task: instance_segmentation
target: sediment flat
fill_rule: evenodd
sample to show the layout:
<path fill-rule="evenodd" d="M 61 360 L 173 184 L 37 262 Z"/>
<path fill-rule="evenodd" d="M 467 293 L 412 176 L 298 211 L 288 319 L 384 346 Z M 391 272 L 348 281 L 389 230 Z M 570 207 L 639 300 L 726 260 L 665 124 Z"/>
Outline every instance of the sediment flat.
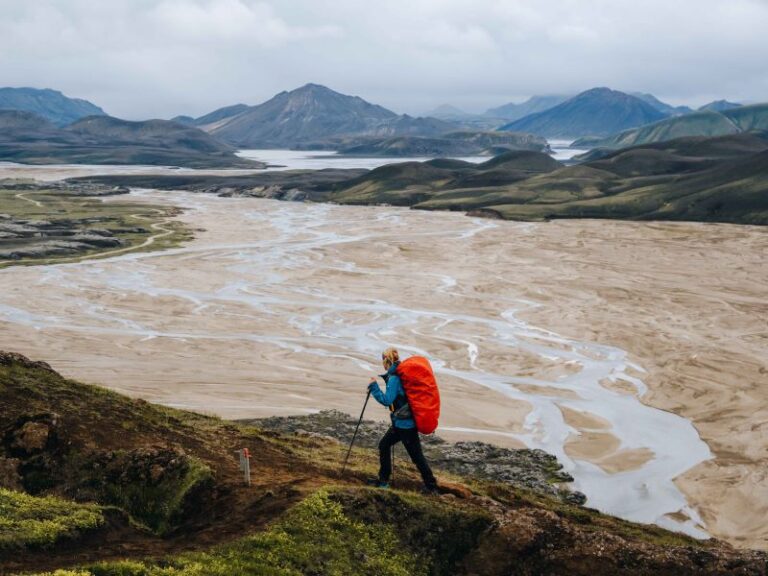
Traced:
<path fill-rule="evenodd" d="M 623 516 L 701 534 L 708 532 L 742 546 L 767 548 L 768 531 L 761 522 L 768 512 L 766 427 L 768 400 L 765 389 L 768 307 L 766 303 L 768 230 L 759 227 L 680 223 L 646 223 L 580 220 L 543 223 L 494 222 L 451 213 L 429 213 L 390 208 L 300 204 L 248 198 L 230 199 L 180 193 L 142 192 L 119 200 L 170 204 L 186 208 L 178 218 L 197 232 L 194 240 L 180 248 L 84 263 L 2 270 L 0 329 L 2 347 L 47 360 L 65 375 L 93 381 L 148 400 L 239 418 L 309 412 L 329 407 L 358 414 L 369 376 L 380 371 L 376 361 L 383 345 L 396 344 L 406 353 L 426 353 L 434 360 L 444 391 L 443 436 L 546 448 L 561 458 L 595 506 Z M 369 416 L 386 417 L 383 409 L 371 405 Z"/>

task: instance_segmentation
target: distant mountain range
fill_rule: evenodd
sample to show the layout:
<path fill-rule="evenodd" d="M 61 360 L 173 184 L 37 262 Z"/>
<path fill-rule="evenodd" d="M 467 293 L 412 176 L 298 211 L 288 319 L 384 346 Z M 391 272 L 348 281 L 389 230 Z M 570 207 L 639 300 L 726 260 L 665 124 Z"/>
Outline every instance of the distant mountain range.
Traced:
<path fill-rule="evenodd" d="M 224 107 L 199 117 L 178 116 L 171 121 L 152 121 L 129 123 L 106 116 L 102 109 L 86 101 L 67 97 L 52 89 L 0 88 L 0 110 L 35 114 L 35 118 L 4 114 L 0 123 L 3 157 L 32 162 L 55 161 L 102 161 L 111 156 L 114 162 L 172 163 L 176 150 L 182 162 L 204 166 L 203 154 L 213 154 L 209 166 L 238 163 L 233 153 L 236 148 L 334 149 L 351 154 L 398 156 L 417 155 L 467 155 L 500 153 L 506 150 L 549 150 L 543 138 L 578 139 L 575 146 L 616 148 L 686 136 L 712 136 L 732 134 L 765 126 L 762 109 L 721 100 L 709 103 L 695 112 L 687 106 L 672 106 L 647 93 L 628 94 L 606 88 L 595 88 L 571 97 L 560 95 L 534 96 L 522 103 L 511 103 L 489 110 L 484 114 L 471 114 L 446 103 L 422 118 L 397 113 L 354 96 L 345 95 L 318 84 L 308 84 L 294 90 L 281 92 L 262 104 L 253 106 L 240 103 Z"/>
<path fill-rule="evenodd" d="M 578 148 L 609 148 L 614 149 L 665 141 L 683 137 L 704 136 L 708 137 L 729 135 L 758 130 L 768 130 L 768 103 L 748 106 L 740 106 L 719 112 L 710 110 L 706 110 L 668 119 L 626 130 L 601 138 L 589 137 L 576 140 L 571 146 Z"/>
<path fill-rule="evenodd" d="M 33 113 L 59 126 L 63 126 L 87 116 L 105 115 L 104 111 L 99 107 L 85 100 L 64 96 L 61 92 L 49 89 L 21 88 L 7 88 L 0 88 L 0 110 L 15 110 Z"/>
<path fill-rule="evenodd" d="M 587 135 L 603 136 L 632 127 L 650 123 L 663 119 L 666 115 L 637 97 L 606 88 L 595 88 L 584 92 L 543 112 L 532 114 L 503 126 L 499 130 L 528 132 L 550 138 L 576 138 Z"/>
<path fill-rule="evenodd" d="M 734 109 L 742 106 L 741 104 L 727 101 L 728 100 L 718 100 L 709 103 L 697 109 L 700 111 L 706 111 L 725 112 L 723 111 Z"/>
<path fill-rule="evenodd" d="M 660 112 L 668 116 L 676 116 L 686 114 L 693 112 L 693 109 L 687 106 L 672 106 L 660 100 L 653 95 L 648 93 L 632 92 L 631 95 L 636 97 L 650 105 Z"/>
<path fill-rule="evenodd" d="M 0 114 L 0 159 L 31 164 L 70 163 L 109 164 L 140 164 L 182 166 L 195 168 L 228 167 L 261 168 L 263 164 L 243 160 L 236 156 L 234 148 L 213 138 L 199 129 L 164 120 L 154 120 L 131 122 L 107 116 L 88 116 L 62 128 L 30 111 L 2 110 Z"/>
<path fill-rule="evenodd" d="M 520 103 L 509 103 L 486 111 L 485 115 L 489 117 L 501 118 L 509 122 L 523 118 L 530 115 L 546 111 L 568 100 L 572 96 L 558 95 L 551 95 L 547 96 L 533 96 L 524 102 Z"/>
<path fill-rule="evenodd" d="M 426 113 L 425 116 L 447 121 L 457 121 L 470 120 L 478 117 L 479 115 L 466 112 L 450 104 L 443 104 Z"/>

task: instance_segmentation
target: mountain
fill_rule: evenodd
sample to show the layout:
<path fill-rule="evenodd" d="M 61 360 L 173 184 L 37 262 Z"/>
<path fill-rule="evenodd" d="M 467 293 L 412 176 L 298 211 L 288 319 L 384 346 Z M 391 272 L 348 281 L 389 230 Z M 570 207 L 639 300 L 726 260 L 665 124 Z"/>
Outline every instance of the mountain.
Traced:
<path fill-rule="evenodd" d="M 455 121 L 468 120 L 477 117 L 477 115 L 469 113 L 449 104 L 442 104 L 433 110 L 426 113 L 425 116 L 448 121 Z"/>
<path fill-rule="evenodd" d="M 63 126 L 86 116 L 105 115 L 104 111 L 99 107 L 85 100 L 66 97 L 61 92 L 49 89 L 19 88 L 7 88 L 0 88 L 0 110 L 14 110 L 30 112 L 48 120 L 57 125 Z"/>
<path fill-rule="evenodd" d="M 533 114 L 546 111 L 568 100 L 571 96 L 557 95 L 551 95 L 547 96 L 533 96 L 524 102 L 520 103 L 509 103 L 486 111 L 485 115 L 489 117 L 500 118 L 510 122 L 524 117 Z"/>
<path fill-rule="evenodd" d="M 399 115 L 385 108 L 370 103 L 358 97 L 345 95 L 316 84 L 308 84 L 289 92 L 282 92 L 263 104 L 247 107 L 231 115 L 232 109 L 221 109 L 209 115 L 210 123 L 201 126 L 217 138 L 239 147 L 262 148 L 274 148 L 302 146 L 321 148 L 326 145 L 332 147 L 330 139 L 351 136 L 377 136 L 412 135 L 429 136 L 446 132 L 456 128 L 455 124 L 432 118 L 416 118 L 406 115 Z"/>
<path fill-rule="evenodd" d="M 606 135 L 635 126 L 639 126 L 665 118 L 664 114 L 645 102 L 633 96 L 606 88 L 595 88 L 584 92 L 546 111 L 530 115 L 503 126 L 499 130 L 528 132 L 550 138 L 576 138 L 589 135 Z"/>
<path fill-rule="evenodd" d="M 153 120 L 133 122 L 106 116 L 88 116 L 64 127 L 60 127 L 30 112 L 0 111 L 0 160 L 33 164 L 68 163 L 103 164 L 137 164 L 166 165 L 205 168 L 210 167 L 230 167 L 259 168 L 264 165 L 237 158 L 234 149 L 196 128 L 164 120 Z"/>
<path fill-rule="evenodd" d="M 637 97 L 653 107 L 660 112 L 668 116 L 676 116 L 686 114 L 693 112 L 693 109 L 687 106 L 680 106 L 674 107 L 660 100 L 651 94 L 645 93 L 634 92 L 630 95 Z"/>
<path fill-rule="evenodd" d="M 700 107 L 697 111 L 710 111 L 721 112 L 732 109 L 737 108 L 742 106 L 742 104 L 726 101 L 728 100 L 717 100 Z"/>
<path fill-rule="evenodd" d="M 246 111 L 250 107 L 244 104 L 236 104 L 220 108 L 214 111 L 193 120 L 192 124 L 197 127 L 213 129 L 219 123 Z"/>
<path fill-rule="evenodd" d="M 703 136 L 714 137 L 756 130 L 768 130 L 768 103 L 733 108 L 720 112 L 710 110 L 692 113 L 684 116 L 669 118 L 661 121 L 627 130 L 602 138 L 583 138 L 575 141 L 572 146 L 582 148 L 609 148 L 613 149 L 664 141 L 682 137 Z"/>

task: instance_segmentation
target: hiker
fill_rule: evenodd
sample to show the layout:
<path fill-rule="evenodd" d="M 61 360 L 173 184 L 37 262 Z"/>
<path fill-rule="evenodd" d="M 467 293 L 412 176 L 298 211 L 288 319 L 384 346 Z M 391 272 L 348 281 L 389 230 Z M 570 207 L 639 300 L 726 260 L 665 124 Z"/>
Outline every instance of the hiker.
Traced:
<path fill-rule="evenodd" d="M 424 484 L 422 491 L 427 494 L 437 494 L 437 482 L 423 454 L 419 434 L 400 378 L 397 373 L 397 369 L 400 363 L 398 351 L 394 348 L 389 348 L 382 353 L 382 363 L 387 373 L 380 375 L 386 383 L 386 388 L 383 393 L 373 377 L 368 385 L 368 389 L 373 397 L 381 404 L 390 408 L 390 416 L 392 424 L 379 443 L 380 468 L 378 478 L 370 480 L 369 484 L 382 488 L 388 488 L 392 469 L 392 447 L 399 442 L 403 443 L 411 459 L 418 469 L 422 477 Z"/>

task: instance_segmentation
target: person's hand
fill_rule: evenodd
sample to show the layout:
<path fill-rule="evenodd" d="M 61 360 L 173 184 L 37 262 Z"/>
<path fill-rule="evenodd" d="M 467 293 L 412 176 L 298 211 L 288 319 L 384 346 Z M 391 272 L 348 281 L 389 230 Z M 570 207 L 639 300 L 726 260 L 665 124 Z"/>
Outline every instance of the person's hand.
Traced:
<path fill-rule="evenodd" d="M 368 385 L 368 389 L 371 390 L 376 384 L 376 379 L 372 377 Z"/>

